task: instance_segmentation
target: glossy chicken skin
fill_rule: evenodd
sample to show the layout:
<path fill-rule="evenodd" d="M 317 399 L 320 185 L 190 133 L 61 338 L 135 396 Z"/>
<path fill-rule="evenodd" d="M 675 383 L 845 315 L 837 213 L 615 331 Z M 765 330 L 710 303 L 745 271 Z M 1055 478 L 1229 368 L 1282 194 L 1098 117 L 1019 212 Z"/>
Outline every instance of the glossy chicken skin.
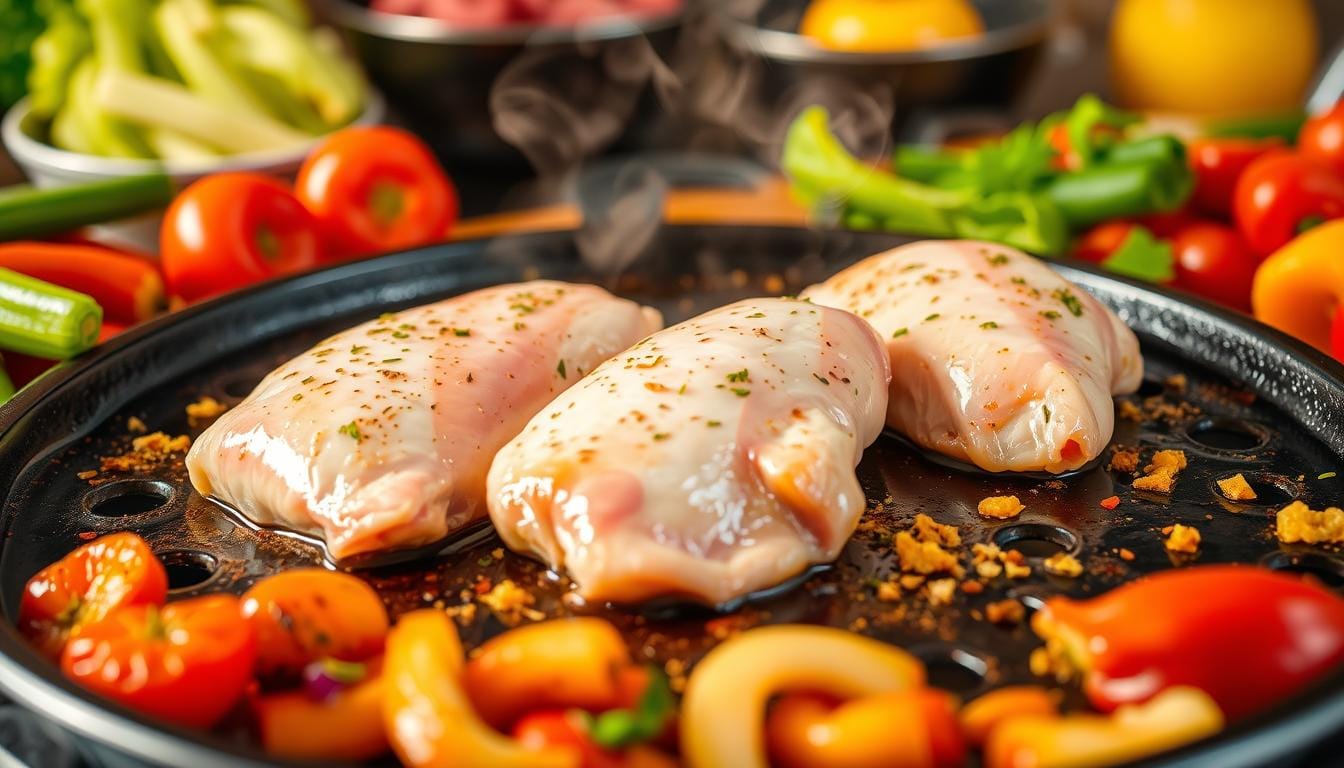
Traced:
<path fill-rule="evenodd" d="M 580 596 L 593 601 L 631 602 L 669 595 L 716 604 L 776 584 L 815 563 L 833 560 L 853 530 L 866 502 L 854 472 L 862 451 L 881 432 L 889 375 L 885 351 L 870 327 L 850 314 L 796 300 L 758 299 L 728 305 L 656 334 L 608 361 L 544 409 L 497 456 L 489 474 L 488 495 L 492 520 L 507 545 L 569 572 Z"/>
<path fill-rule="evenodd" d="M 199 437 L 186 457 L 192 483 L 203 495 L 213 495 L 260 524 L 312 532 L 324 538 L 331 558 L 431 544 L 485 515 L 485 477 L 496 450 L 521 430 L 532 415 L 604 360 L 662 326 L 658 313 L 591 286 L 539 281 L 484 289 L 445 301 L 386 315 L 333 336 L 269 374 L 242 403 L 225 414 Z"/>
<path fill-rule="evenodd" d="M 1106 448 L 1115 425 L 1112 395 L 1134 392 L 1142 378 L 1142 360 L 1136 336 L 1111 311 L 1038 260 L 1008 247 L 969 241 L 925 241 L 873 256 L 803 293 L 814 302 L 855 312 L 873 325 L 888 347 L 893 375 L 887 417 L 888 425 L 924 446 L 991 471 L 1042 471 L 1057 473 L 1083 466 Z"/>

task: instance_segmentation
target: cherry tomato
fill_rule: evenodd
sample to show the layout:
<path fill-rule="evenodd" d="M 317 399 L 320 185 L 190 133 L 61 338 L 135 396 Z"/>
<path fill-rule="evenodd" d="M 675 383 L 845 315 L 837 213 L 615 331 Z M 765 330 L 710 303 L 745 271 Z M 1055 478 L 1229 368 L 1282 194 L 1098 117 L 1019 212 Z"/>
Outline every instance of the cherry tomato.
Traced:
<path fill-rule="evenodd" d="M 589 737 L 580 710 L 542 710 L 523 716 L 513 728 L 512 735 L 516 742 L 527 749 L 538 750 L 548 747 L 570 748 L 579 754 L 581 768 L 624 768 L 625 762 L 619 753 L 607 751 L 596 745 Z"/>
<path fill-rule="evenodd" d="M 167 578 L 165 569 L 144 540 L 134 533 L 122 532 L 104 536 L 79 547 L 60 560 L 40 571 L 27 582 L 20 602 L 18 625 L 21 632 L 49 657 L 58 658 L 69 638 L 76 636 L 90 623 L 101 620 L 113 610 L 122 606 L 142 604 L 162 604 L 166 598 Z"/>
<path fill-rule="evenodd" d="M 1081 235 L 1075 243 L 1072 255 L 1081 260 L 1100 264 L 1123 245 L 1136 225 L 1132 222 L 1124 220 L 1114 220 L 1101 223 Z"/>
<path fill-rule="evenodd" d="M 1337 174 L 1344 176 L 1344 101 L 1340 101 L 1329 111 L 1312 117 L 1305 122 L 1298 136 L 1298 151 L 1307 158 L 1332 169 Z"/>
<path fill-rule="evenodd" d="M 1336 359 L 1344 363 L 1344 313 L 1337 309 L 1332 321 L 1330 334 L 1331 352 Z"/>
<path fill-rule="evenodd" d="M 386 610 L 379 596 L 366 582 L 352 575 L 318 568 L 300 568 L 286 571 L 266 578 L 251 587 L 242 597 L 242 613 L 254 628 L 258 643 L 258 673 L 263 676 L 295 676 L 309 663 L 325 657 L 350 661 L 361 661 L 382 652 L 389 624 Z"/>
<path fill-rule="evenodd" d="M 458 198 L 455 188 L 427 146 L 410 132 L 385 126 L 347 128 L 332 135 L 321 143 L 301 166 L 296 187 L 300 199 L 322 224 L 334 257 L 357 257 L 414 247 L 446 239 L 458 215 Z"/>
<path fill-rule="evenodd" d="M 1274 151 L 1263 156 L 1249 165 L 1239 179 L 1234 195 L 1234 209 L 1237 225 L 1252 251 L 1263 257 L 1283 246 L 1303 231 L 1323 221 L 1344 216 L 1344 179 L 1329 169 L 1298 154 L 1285 151 Z"/>
<path fill-rule="evenodd" d="M 1177 286 L 1235 309 L 1249 312 L 1252 285 L 1259 260 L 1248 249 L 1237 231 L 1225 225 L 1205 222 L 1191 225 L 1178 232 L 1171 242 L 1176 262 Z"/>
<path fill-rule="evenodd" d="M 165 215 L 160 234 L 161 265 L 171 294 L 187 301 L 198 300 L 277 276 L 303 271 L 317 266 L 322 261 L 322 239 L 318 223 L 286 186 L 279 181 L 260 174 L 239 172 L 210 175 L 190 185 L 175 199 Z"/>
<path fill-rule="evenodd" d="M 1193 204 L 1202 212 L 1213 216 L 1226 217 L 1232 213 L 1236 185 L 1241 175 L 1250 164 L 1270 151 L 1282 145 L 1282 141 L 1276 138 L 1260 139 L 1236 138 L 1207 138 L 1192 140 L 1187 146 L 1189 159 L 1196 176 L 1196 184 L 1192 197 Z"/>
<path fill-rule="evenodd" d="M 240 616 L 238 599 L 231 595 L 215 594 L 160 606 L 152 605 L 124 606 L 100 621 L 88 625 L 67 646 L 61 660 L 62 671 L 75 682 L 146 715 L 188 727 L 207 728 L 219 721 L 238 701 L 251 681 L 256 644 L 251 625 Z"/>

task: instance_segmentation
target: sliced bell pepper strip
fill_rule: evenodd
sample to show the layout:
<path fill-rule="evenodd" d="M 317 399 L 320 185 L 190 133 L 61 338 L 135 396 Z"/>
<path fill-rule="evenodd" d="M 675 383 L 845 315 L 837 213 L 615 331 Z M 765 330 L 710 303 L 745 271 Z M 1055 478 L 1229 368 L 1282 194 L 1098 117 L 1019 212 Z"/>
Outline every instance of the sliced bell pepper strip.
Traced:
<path fill-rule="evenodd" d="M 1138 162 L 1130 164 L 1100 164 L 1055 178 L 1045 187 L 1045 195 L 1058 208 L 1071 227 L 1085 227 L 1104 220 L 1174 210 L 1180 207 L 1188 197 L 1193 185 L 1192 175 L 1182 159 L 1179 163 L 1161 162 Z"/>
<path fill-rule="evenodd" d="M 824 698 L 808 694 L 788 694 L 772 707 L 766 722 L 766 733 L 773 765 L 783 768 L 951 768 L 964 764 L 965 748 L 956 720 L 956 702 L 947 694 L 930 688 L 861 698 L 835 705 Z"/>
<path fill-rule="evenodd" d="M 1062 692 L 1032 685 L 1019 685 L 996 689 L 973 700 L 962 708 L 959 715 L 961 729 L 968 743 L 977 747 L 983 746 L 994 729 L 1003 722 L 1022 716 L 1037 716 L 1048 717 L 1057 715 Z"/>
<path fill-rule="evenodd" d="M 768 701 L 776 693 L 792 690 L 812 690 L 847 699 L 920 689 L 926 680 L 922 662 L 899 648 L 840 629 L 799 625 L 777 625 L 745 631 L 713 649 L 700 661 L 689 680 L 681 704 L 681 753 L 690 768 L 764 768 L 768 765 L 763 723 Z"/>
<path fill-rule="evenodd" d="M 985 768 L 1098 768 L 1142 759 L 1213 735 L 1223 728 L 1223 717 L 1214 701 L 1200 690 L 1189 687 L 1175 687 L 1165 691 L 1145 704 L 1123 706 L 1109 716 L 1074 714 L 1064 716 L 1029 714 L 1008 719 L 991 732 L 984 754 Z"/>
<path fill-rule="evenodd" d="M 334 694 L 327 701 L 318 701 L 300 690 L 258 696 L 252 700 L 252 710 L 263 746 L 269 754 L 293 759 L 359 761 L 371 759 L 383 754 L 389 749 L 382 716 L 384 689 L 380 661 L 374 660 L 364 679 Z"/>
<path fill-rule="evenodd" d="M 163 281 L 156 267 L 144 257 L 96 246 L 22 241 L 0 244 L 0 268 L 4 268 L 89 295 L 102 306 L 107 318 L 120 323 L 131 324 L 149 319 L 166 307 L 166 301 Z"/>
<path fill-rule="evenodd" d="M 425 609 L 403 615 L 388 636 L 384 668 L 385 690 L 383 716 L 390 743 L 403 764 L 412 768 L 492 767 L 499 768 L 578 768 L 580 756 L 574 749 L 555 747 L 532 750 L 493 730 L 478 717 L 461 683 L 464 659 L 461 643 L 451 619 L 441 611 Z"/>
<path fill-rule="evenodd" d="M 1209 694 L 1230 721 L 1240 719 L 1292 695 L 1344 660 L 1344 600 L 1318 585 L 1295 576 L 1247 566 L 1219 565 L 1164 571 L 1117 588 L 1089 600 L 1051 597 L 1032 619 L 1032 628 L 1060 653 L 1059 661 L 1082 673 L 1083 689 L 1092 705 L 1103 711 L 1147 700 L 1174 686 L 1193 686 Z"/>

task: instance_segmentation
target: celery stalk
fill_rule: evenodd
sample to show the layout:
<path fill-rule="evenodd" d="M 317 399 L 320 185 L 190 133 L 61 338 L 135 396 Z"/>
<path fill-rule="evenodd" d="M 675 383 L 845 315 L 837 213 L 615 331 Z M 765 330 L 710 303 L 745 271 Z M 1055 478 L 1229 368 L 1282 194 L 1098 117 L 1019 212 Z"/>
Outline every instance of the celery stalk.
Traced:
<path fill-rule="evenodd" d="M 65 6 L 58 6 L 59 10 L 54 11 L 47 27 L 31 46 L 32 67 L 28 75 L 31 112 L 39 118 L 51 118 L 59 111 L 68 94 L 68 83 L 77 65 L 93 48 L 88 30 L 78 15 Z"/>
<path fill-rule="evenodd" d="M 307 37 L 306 31 L 289 26 L 277 16 L 259 8 L 244 6 L 228 6 L 219 11 L 221 25 L 227 29 L 233 42 L 227 49 L 234 59 L 252 68 L 270 75 L 282 82 L 296 95 L 312 104 L 329 125 L 344 124 L 356 116 L 361 106 L 362 93 L 339 74 L 339 67 Z"/>
<path fill-rule="evenodd" d="M 289 25 L 296 28 L 307 29 L 312 23 L 311 15 L 302 0 L 223 0 L 223 4 L 236 4 L 249 5 L 264 9 L 276 15 Z"/>
<path fill-rule="evenodd" d="M 127 125 L 115 119 L 97 104 L 93 95 L 99 69 L 93 57 L 87 57 L 76 68 L 71 78 L 67 107 L 74 110 L 72 117 L 78 124 L 80 131 L 93 153 L 105 156 L 143 158 L 150 156 L 149 149 Z"/>
<path fill-rule="evenodd" d="M 266 113 L 266 106 L 230 70 L 229 66 L 216 55 L 215 50 L 219 47 L 216 10 L 208 3 L 189 0 L 164 0 L 155 12 L 154 18 L 155 26 L 166 51 L 186 84 L 199 95 L 222 106 L 254 113 Z"/>
<path fill-rule="evenodd" d="M 312 141 L 312 137 L 294 129 L 266 115 L 236 109 L 202 98 L 181 85 L 161 78 L 127 73 L 110 73 L 99 78 L 94 93 L 96 103 L 104 109 L 124 118 L 152 126 L 178 131 L 201 142 L 216 146 L 227 152 L 247 152 L 302 145 Z"/>
<path fill-rule="evenodd" d="M 166 161 L 193 162 L 202 162 L 218 159 L 221 153 L 212 146 L 176 131 L 155 127 L 147 127 L 146 132 L 146 139 L 157 155 Z"/>
<path fill-rule="evenodd" d="M 102 320 L 102 308 L 89 296 L 8 270 L 0 269 L 0 347 L 48 359 L 65 359 L 86 350 L 96 343 Z"/>

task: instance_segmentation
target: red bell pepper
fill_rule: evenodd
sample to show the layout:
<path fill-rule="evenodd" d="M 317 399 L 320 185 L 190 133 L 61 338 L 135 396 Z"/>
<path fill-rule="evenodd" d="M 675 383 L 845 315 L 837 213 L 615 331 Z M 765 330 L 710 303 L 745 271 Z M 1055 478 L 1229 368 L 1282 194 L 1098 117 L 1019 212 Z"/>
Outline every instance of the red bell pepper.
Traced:
<path fill-rule="evenodd" d="M 1192 197 L 1192 203 L 1204 213 L 1220 217 L 1229 216 L 1232 211 L 1236 186 L 1241 175 L 1249 165 L 1270 151 L 1283 146 L 1283 142 L 1277 138 L 1260 139 L 1242 138 L 1202 138 L 1191 141 L 1187 146 L 1189 159 L 1196 176 L 1196 185 Z"/>
<path fill-rule="evenodd" d="M 131 324 L 149 319 L 166 307 L 164 284 L 156 267 L 144 257 L 95 245 L 63 244 L 25 241 L 0 244 L 0 268 L 4 268 L 89 295 L 103 307 L 107 317 L 121 324 Z"/>
<path fill-rule="evenodd" d="M 1262 257 L 1269 255 L 1304 231 L 1327 220 L 1344 217 L 1344 180 L 1331 169 L 1297 154 L 1285 151 L 1274 151 L 1251 163 L 1241 175 L 1234 194 L 1234 212 L 1237 225 L 1251 249 Z"/>
<path fill-rule="evenodd" d="M 1089 702 L 1107 713 L 1121 705 L 1142 702 L 1173 686 L 1192 686 L 1208 693 L 1231 721 L 1263 709 L 1295 693 L 1344 660 L 1344 600 L 1322 587 L 1299 577 L 1248 566 L 1222 565 L 1165 571 L 1115 589 L 1095 598 L 1079 601 L 1063 597 L 1050 598 L 1031 623 L 1062 663 L 1079 671 Z"/>

